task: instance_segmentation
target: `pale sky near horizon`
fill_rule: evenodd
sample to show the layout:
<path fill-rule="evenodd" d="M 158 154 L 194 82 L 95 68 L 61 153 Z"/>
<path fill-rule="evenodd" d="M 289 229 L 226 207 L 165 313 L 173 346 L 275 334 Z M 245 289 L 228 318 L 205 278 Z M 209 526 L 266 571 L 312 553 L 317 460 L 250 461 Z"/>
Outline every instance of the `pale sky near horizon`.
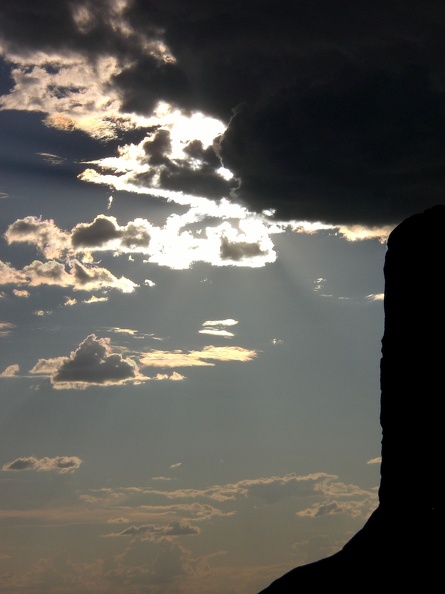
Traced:
<path fill-rule="evenodd" d="M 247 3 L 243 9 L 231 2 L 147 3 L 122 0 L 19 2 L 0 4 L 0 383 L 0 594 L 255 594 L 290 568 L 333 554 L 361 527 L 376 506 L 380 467 L 379 366 L 383 325 L 383 267 L 388 233 L 403 217 L 434 204 L 441 185 L 439 156 L 434 174 L 415 157 L 418 146 L 437 152 L 445 138 L 440 93 L 420 72 L 420 62 L 440 89 L 440 66 L 424 47 L 417 60 L 406 58 L 406 76 L 394 71 L 394 46 L 403 56 L 415 22 L 413 12 L 392 36 L 372 19 L 358 19 L 356 37 L 343 29 L 341 16 L 355 3 L 338 2 L 339 13 L 321 20 L 333 27 L 309 38 L 319 18 L 301 3 L 288 18 L 304 25 L 297 36 L 284 17 L 288 2 L 277 3 L 276 28 L 267 17 L 270 2 Z M 429 197 L 418 197 L 418 183 L 402 176 L 416 162 L 418 179 L 431 184 Z M 399 119 L 388 115 L 408 88 L 420 101 L 410 112 L 404 96 Z M 438 44 L 431 26 L 434 4 L 427 1 L 424 26 Z M 433 129 L 436 135 L 429 145 L 420 134 Z M 260 44 L 264 34 L 276 42 L 266 49 Z M 378 135 L 393 121 L 393 136 Z M 299 76 L 289 82 L 288 61 Z M 407 134 L 410 117 L 420 124 Z"/>

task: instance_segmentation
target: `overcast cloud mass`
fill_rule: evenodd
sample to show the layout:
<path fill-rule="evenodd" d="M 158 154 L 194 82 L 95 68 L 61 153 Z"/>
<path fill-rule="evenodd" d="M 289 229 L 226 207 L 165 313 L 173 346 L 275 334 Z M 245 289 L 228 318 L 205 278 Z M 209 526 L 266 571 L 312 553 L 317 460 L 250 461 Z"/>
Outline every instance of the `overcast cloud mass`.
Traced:
<path fill-rule="evenodd" d="M 109 0 L 102 2 L 38 1 L 3 3 L 1 8 L 3 57 L 12 68 L 12 92 L 3 99 L 3 109 L 39 110 L 49 125 L 64 129 L 81 129 L 98 138 L 125 137 L 126 132 L 148 125 L 155 109 L 164 103 L 184 114 L 199 112 L 222 122 L 225 127 L 207 147 L 199 139 L 184 147 L 185 155 L 196 160 L 195 165 L 184 158 L 171 158 L 171 129 L 154 124 L 139 149 L 140 173 L 133 171 L 131 183 L 217 199 L 230 194 L 255 211 L 274 209 L 278 219 L 320 221 L 330 224 L 392 225 L 408 215 L 442 200 L 444 185 L 445 108 L 444 101 L 444 70 L 445 44 L 442 33 L 445 8 L 440 1 L 412 2 L 312 1 L 242 2 L 203 0 L 160 2 Z M 222 165 L 234 175 L 229 181 L 219 174 Z M 104 115 L 92 125 L 91 110 Z"/>

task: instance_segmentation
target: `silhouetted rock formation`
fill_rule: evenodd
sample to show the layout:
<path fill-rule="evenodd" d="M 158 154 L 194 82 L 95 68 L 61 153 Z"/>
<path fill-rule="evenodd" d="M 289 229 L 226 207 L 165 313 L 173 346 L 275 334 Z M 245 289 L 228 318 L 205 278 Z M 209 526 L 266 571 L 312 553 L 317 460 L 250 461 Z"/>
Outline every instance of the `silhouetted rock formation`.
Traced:
<path fill-rule="evenodd" d="M 319 561 L 298 567 L 276 580 L 259 594 L 286 594 L 304 592 L 307 587 L 319 592 L 325 587 L 334 587 L 342 592 L 366 593 L 374 588 L 394 592 L 415 591 L 425 594 L 441 590 L 443 582 L 442 558 L 444 517 L 444 497 L 441 489 L 445 436 L 442 400 L 445 394 L 445 296 L 442 279 L 445 271 L 445 205 L 439 205 L 405 220 L 393 230 L 388 239 L 384 270 L 385 276 L 385 325 L 382 343 L 381 374 L 381 402 L 382 450 L 381 478 L 378 507 L 360 531 L 337 553 Z"/>

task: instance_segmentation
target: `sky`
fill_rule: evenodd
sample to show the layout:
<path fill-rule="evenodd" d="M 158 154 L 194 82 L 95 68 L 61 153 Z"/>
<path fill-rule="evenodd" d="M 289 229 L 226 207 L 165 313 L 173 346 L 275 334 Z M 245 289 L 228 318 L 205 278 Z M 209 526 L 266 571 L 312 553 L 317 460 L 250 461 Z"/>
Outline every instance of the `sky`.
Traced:
<path fill-rule="evenodd" d="M 377 505 L 380 473 L 379 368 L 383 328 L 384 259 L 388 234 L 402 219 L 441 202 L 445 183 L 444 6 L 442 2 L 357 1 L 107 0 L 17 0 L 0 5 L 0 594 L 255 594 L 289 569 L 336 553 L 361 527 Z"/>

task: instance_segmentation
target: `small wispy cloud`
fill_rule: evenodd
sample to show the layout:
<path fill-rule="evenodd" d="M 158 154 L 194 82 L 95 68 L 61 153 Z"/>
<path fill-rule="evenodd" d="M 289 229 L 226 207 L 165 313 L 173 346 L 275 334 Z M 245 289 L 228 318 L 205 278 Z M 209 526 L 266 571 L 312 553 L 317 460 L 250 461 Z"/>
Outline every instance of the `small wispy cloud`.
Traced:
<path fill-rule="evenodd" d="M 0 373 L 0 377 L 15 377 L 18 375 L 19 371 L 19 365 L 17 364 L 8 365 L 2 373 Z"/>
<path fill-rule="evenodd" d="M 369 301 L 383 301 L 384 299 L 384 293 L 380 293 L 376 294 L 370 294 L 366 296 L 366 299 Z"/>
<path fill-rule="evenodd" d="M 28 298 L 30 295 L 29 291 L 25 290 L 16 289 L 12 289 L 14 290 L 12 291 L 15 296 L 21 298 Z"/>
<path fill-rule="evenodd" d="M 233 319 L 226 319 L 222 320 L 208 320 L 203 322 L 201 331 L 200 329 L 198 333 L 204 334 L 223 337 L 230 338 L 234 337 L 234 333 L 230 332 L 226 328 L 238 324 L 238 321 Z"/>
<path fill-rule="evenodd" d="M 65 158 L 59 156 L 54 154 L 44 152 L 40 152 L 38 153 L 37 153 L 43 160 L 54 166 L 60 165 L 64 163 L 65 162 Z"/>
<path fill-rule="evenodd" d="M 8 336 L 16 326 L 13 324 L 8 322 L 0 321 L 0 337 L 4 336 Z"/>
<path fill-rule="evenodd" d="M 175 367 L 206 366 L 214 366 L 216 361 L 231 361 L 246 362 L 251 361 L 257 357 L 257 351 L 237 346 L 233 346 L 219 347 L 211 345 L 205 347 L 200 351 L 190 351 L 186 352 L 181 350 L 168 351 L 154 350 L 143 353 L 140 359 L 141 366 L 166 368 Z"/>
<path fill-rule="evenodd" d="M 166 525 L 152 525 L 130 526 L 121 532 L 108 534 L 103 536 L 110 537 L 121 537 L 125 536 L 130 537 L 137 537 L 153 539 L 161 537 L 174 537 L 190 535 L 196 535 L 200 533 L 200 529 L 188 523 L 174 522 Z"/>
<path fill-rule="evenodd" d="M 381 456 L 374 458 L 367 461 L 367 464 L 380 464 L 382 460 Z"/>

